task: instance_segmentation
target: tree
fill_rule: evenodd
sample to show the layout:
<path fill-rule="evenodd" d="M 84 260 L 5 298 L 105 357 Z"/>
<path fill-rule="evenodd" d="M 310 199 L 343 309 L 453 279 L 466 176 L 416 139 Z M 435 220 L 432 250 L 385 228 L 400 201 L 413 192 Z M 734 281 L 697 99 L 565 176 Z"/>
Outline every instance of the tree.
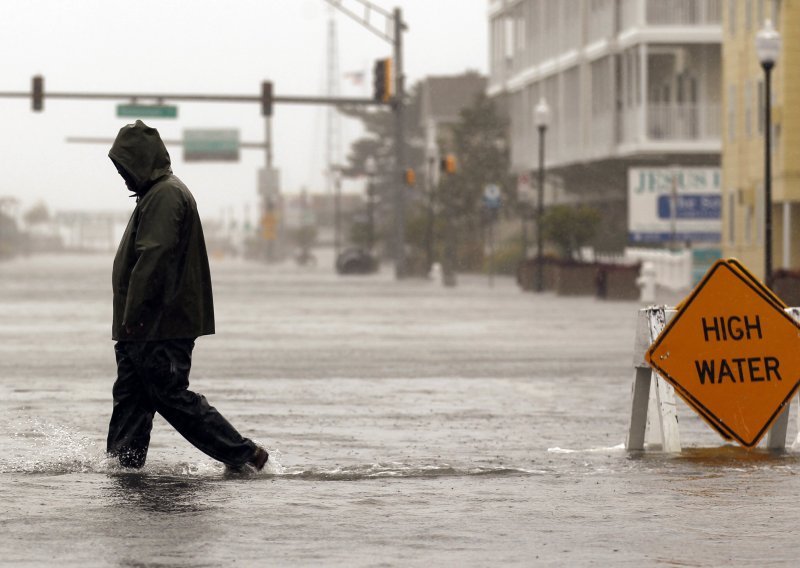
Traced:
<path fill-rule="evenodd" d="M 564 205 L 556 205 L 549 208 L 542 218 L 544 238 L 555 244 L 564 259 L 573 259 L 583 246 L 587 245 L 596 234 L 600 225 L 601 217 L 600 213 L 596 208 L 585 205 L 576 206 Z"/>
<path fill-rule="evenodd" d="M 50 219 L 50 214 L 46 204 L 39 202 L 30 209 L 25 212 L 24 217 L 25 222 L 28 226 L 32 225 L 47 223 Z"/>
<path fill-rule="evenodd" d="M 452 182 L 458 189 L 448 196 L 452 213 L 461 220 L 476 218 L 480 213 L 484 188 L 489 184 L 499 185 L 505 201 L 513 200 L 509 172 L 509 157 L 507 137 L 508 121 L 498 113 L 495 103 L 484 94 L 480 92 L 471 106 L 461 110 L 458 123 L 453 126 L 453 149 L 457 159 L 457 172 L 452 177 Z"/>
<path fill-rule="evenodd" d="M 436 206 L 445 222 L 435 223 L 442 233 L 435 238 L 439 248 L 448 243 L 445 247 L 459 257 L 458 265 L 462 268 L 477 269 L 482 265 L 482 198 L 485 186 L 490 183 L 500 186 L 505 203 L 515 203 L 516 199 L 509 174 L 509 161 L 506 120 L 500 115 L 493 101 L 481 92 L 470 106 L 461 110 L 458 122 L 452 126 L 440 125 L 441 139 L 437 141 L 441 155 L 452 153 L 457 156 L 458 168 L 456 173 L 442 176 L 438 187 L 434 189 Z M 347 164 L 342 170 L 346 177 L 366 176 L 366 161 L 371 156 L 376 160 L 377 174 L 372 181 L 375 190 L 378 225 L 388 229 L 393 225 L 394 196 L 398 183 L 394 162 L 394 118 L 390 110 L 382 109 L 342 108 L 343 113 L 362 122 L 368 134 L 351 145 Z M 425 258 L 428 246 L 427 195 L 419 188 L 407 189 L 406 226 L 406 244 L 409 249 L 409 265 L 419 265 L 415 257 Z M 410 88 L 405 127 L 407 142 L 406 163 L 420 174 L 426 168 L 424 134 L 420 122 L 421 82 Z"/>
<path fill-rule="evenodd" d="M 346 164 L 341 167 L 342 176 L 350 178 L 365 178 L 368 174 L 366 164 L 370 157 L 375 160 L 375 171 L 370 181 L 374 197 L 375 233 L 376 241 L 386 240 L 387 236 L 393 235 L 394 211 L 394 198 L 399 182 L 395 165 L 394 130 L 394 116 L 391 110 L 383 106 L 378 108 L 348 107 L 340 108 L 340 112 L 346 116 L 360 121 L 367 134 L 351 144 Z M 415 84 L 409 91 L 405 114 L 406 150 L 406 160 L 408 164 L 423 163 L 423 152 L 421 142 L 422 133 L 419 124 L 419 84 Z M 366 227 L 357 227 L 350 237 L 366 242 Z M 410 214 L 414 208 L 412 203 L 408 203 L 405 213 Z"/>
<path fill-rule="evenodd" d="M 483 93 L 479 93 L 471 106 L 461 110 L 458 123 L 452 127 L 452 147 L 442 149 L 446 152 L 453 150 L 457 160 L 456 174 L 445 176 L 440 185 L 438 192 L 442 210 L 447 219 L 444 238 L 449 255 L 457 257 L 447 261 L 463 269 L 476 270 L 482 268 L 483 232 L 483 194 L 486 186 L 492 184 L 499 185 L 504 202 L 512 204 L 515 200 L 509 170 L 510 165 L 507 136 L 508 122 L 498 112 L 495 103 Z"/>

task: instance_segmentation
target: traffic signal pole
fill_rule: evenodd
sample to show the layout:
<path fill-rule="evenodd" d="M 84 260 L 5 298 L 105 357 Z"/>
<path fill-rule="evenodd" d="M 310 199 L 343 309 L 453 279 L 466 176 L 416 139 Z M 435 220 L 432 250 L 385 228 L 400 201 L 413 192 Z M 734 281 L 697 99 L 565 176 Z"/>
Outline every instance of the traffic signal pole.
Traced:
<path fill-rule="evenodd" d="M 393 67 L 394 95 L 388 100 L 377 101 L 373 98 L 288 96 L 274 96 L 271 82 L 263 82 L 261 95 L 221 95 L 182 93 L 120 93 L 50 92 L 45 90 L 43 77 L 37 76 L 33 79 L 31 91 L 0 91 L 0 98 L 31 98 L 34 112 L 42 112 L 45 99 L 83 100 L 154 101 L 159 105 L 166 101 L 220 102 L 229 103 L 260 103 L 265 121 L 266 168 L 268 172 L 272 164 L 272 143 L 271 120 L 273 103 L 298 104 L 317 104 L 342 106 L 371 105 L 390 105 L 394 113 L 395 130 L 394 135 L 395 162 L 394 167 L 394 239 L 395 277 L 400 279 L 406 276 L 405 237 L 405 177 L 406 159 L 405 120 L 405 79 L 403 69 L 403 47 L 402 34 L 408 28 L 402 19 L 402 10 L 396 7 L 392 14 L 366 0 L 350 0 L 349 4 L 356 3 L 363 9 L 363 14 L 359 15 L 345 0 L 325 0 L 328 4 L 351 17 L 367 29 L 391 44 L 393 48 Z M 385 19 L 383 28 L 377 26 L 371 21 L 374 14 Z"/>
<path fill-rule="evenodd" d="M 46 91 L 41 94 L 42 99 L 84 100 L 151 101 L 172 101 L 230 103 L 262 103 L 262 95 L 234 95 L 212 94 L 170 93 L 115 93 L 107 92 L 103 93 L 77 92 L 54 92 Z M 301 96 L 279 96 L 272 96 L 272 103 L 335 105 L 343 106 L 360 105 L 367 105 L 371 106 L 383 104 L 370 98 L 336 97 Z M 17 98 L 32 99 L 32 91 L 0 91 L 0 98 Z"/>
<path fill-rule="evenodd" d="M 406 154 L 404 129 L 405 101 L 403 63 L 402 34 L 404 27 L 401 8 L 395 8 L 393 20 L 394 26 L 394 66 L 395 96 L 393 109 L 395 116 L 395 177 L 397 184 L 395 190 L 395 276 L 397 280 L 406 277 L 405 239 L 405 172 Z"/>
<path fill-rule="evenodd" d="M 394 143 L 395 159 L 393 176 L 395 181 L 394 190 L 394 237 L 393 250 L 395 262 L 395 275 L 398 280 L 406 275 L 405 240 L 405 186 L 404 175 L 406 155 L 406 145 L 404 128 L 405 102 L 403 63 L 403 49 L 402 34 L 407 28 L 402 19 L 402 9 L 397 8 L 391 13 L 367 0 L 324 0 L 330 5 L 350 17 L 371 32 L 392 45 L 393 51 L 393 59 L 391 71 L 394 75 L 394 94 L 390 103 L 394 112 L 395 130 Z M 376 25 L 372 20 L 374 16 L 383 19 L 383 26 Z"/>

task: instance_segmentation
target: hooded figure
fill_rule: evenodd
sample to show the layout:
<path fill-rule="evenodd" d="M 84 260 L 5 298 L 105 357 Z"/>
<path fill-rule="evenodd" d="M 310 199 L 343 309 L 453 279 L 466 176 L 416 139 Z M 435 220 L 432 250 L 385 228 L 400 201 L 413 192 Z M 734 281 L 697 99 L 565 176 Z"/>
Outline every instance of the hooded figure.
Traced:
<path fill-rule="evenodd" d="M 207 254 L 200 220 L 194 198 L 179 178 L 172 174 L 170 157 L 157 131 L 137 120 L 135 124 L 122 127 L 108 155 L 129 188 L 137 197 L 137 204 L 115 256 L 112 275 L 114 299 L 112 338 L 116 340 L 154 340 L 193 337 L 215 333 L 211 280 Z"/>
<path fill-rule="evenodd" d="M 249 465 L 260 471 L 268 460 L 268 452 L 238 432 L 203 396 L 188 390 L 192 353 L 197 336 L 215 333 L 210 270 L 201 224 L 194 198 L 185 185 L 172 173 L 169 155 L 157 131 L 138 121 L 121 129 L 108 155 L 129 188 L 137 196 L 136 205 L 115 256 L 112 274 L 113 296 L 112 338 L 116 340 L 117 378 L 113 387 L 113 405 L 106 450 L 124 466 L 138 468 L 145 464 L 154 413 L 158 412 L 190 442 L 211 457 L 235 469 Z"/>

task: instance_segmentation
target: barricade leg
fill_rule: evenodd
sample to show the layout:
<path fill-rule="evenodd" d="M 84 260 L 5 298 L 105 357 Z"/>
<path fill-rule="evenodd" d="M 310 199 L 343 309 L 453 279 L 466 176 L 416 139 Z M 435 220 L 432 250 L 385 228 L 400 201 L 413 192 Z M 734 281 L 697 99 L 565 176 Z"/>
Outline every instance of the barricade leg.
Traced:
<path fill-rule="evenodd" d="M 777 418 L 768 432 L 766 445 L 768 450 L 781 451 L 785 449 L 789 418 L 791 404 L 787 404 L 781 413 Z"/>
<path fill-rule="evenodd" d="M 659 416 L 659 422 L 661 433 L 662 451 L 667 452 L 681 452 L 681 446 L 677 412 L 676 400 L 673 387 L 653 373 L 656 389 L 656 399 Z"/>
<path fill-rule="evenodd" d="M 626 446 L 627 450 L 644 450 L 645 435 L 647 424 L 651 382 L 651 370 L 646 367 L 636 367 L 632 389 L 632 399 L 631 416 Z"/>

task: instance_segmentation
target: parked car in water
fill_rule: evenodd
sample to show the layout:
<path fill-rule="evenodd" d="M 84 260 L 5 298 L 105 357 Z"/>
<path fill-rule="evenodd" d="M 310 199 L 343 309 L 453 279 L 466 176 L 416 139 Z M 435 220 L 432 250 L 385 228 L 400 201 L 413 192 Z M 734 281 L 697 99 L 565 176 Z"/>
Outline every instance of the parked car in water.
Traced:
<path fill-rule="evenodd" d="M 342 251 L 338 256 L 336 260 L 336 271 L 340 274 L 367 274 L 374 273 L 378 267 L 377 259 L 366 249 L 359 247 L 351 247 Z"/>

